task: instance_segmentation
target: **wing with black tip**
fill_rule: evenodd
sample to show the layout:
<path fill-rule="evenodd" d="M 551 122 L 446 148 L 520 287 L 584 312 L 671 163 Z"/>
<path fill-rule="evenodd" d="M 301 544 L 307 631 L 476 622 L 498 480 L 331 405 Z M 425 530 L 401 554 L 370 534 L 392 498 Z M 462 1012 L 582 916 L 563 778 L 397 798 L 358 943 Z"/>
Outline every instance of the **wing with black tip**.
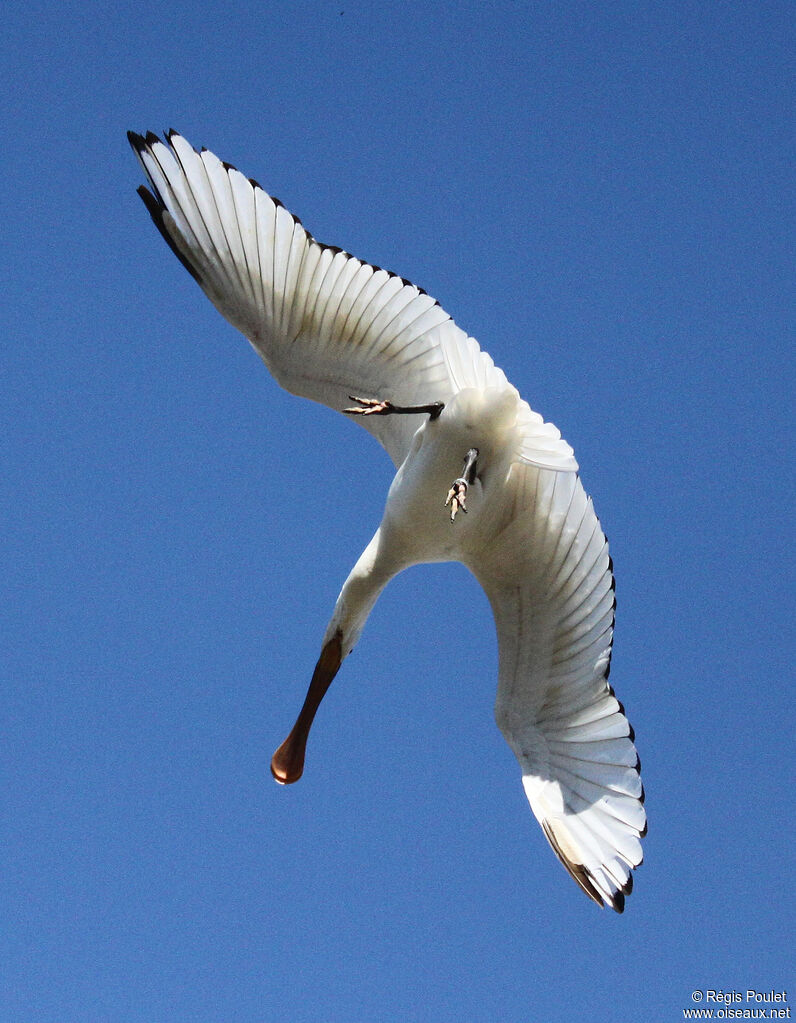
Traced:
<path fill-rule="evenodd" d="M 292 214 L 257 184 L 207 150 L 197 152 L 182 136 L 172 131 L 164 138 L 127 133 L 152 188 L 138 189 L 160 233 L 220 312 L 249 339 L 278 382 L 287 390 L 340 411 L 350 404 L 349 395 L 386 399 L 401 407 L 446 401 L 463 387 L 510 387 L 502 371 L 429 295 L 404 279 L 315 240 Z M 571 450 L 558 431 L 524 404 L 523 441 L 516 456 L 531 463 L 571 471 L 577 467 Z M 419 422 L 414 416 L 360 416 L 356 420 L 380 441 L 397 465 L 403 461 Z"/>
<path fill-rule="evenodd" d="M 555 853 L 584 892 L 597 903 L 621 912 L 632 885 L 632 870 L 642 862 L 641 839 L 647 830 L 640 767 L 631 727 L 607 680 L 610 664 L 615 603 L 612 569 L 606 540 L 592 505 L 577 476 L 514 464 L 509 482 L 514 504 L 505 510 L 505 522 L 492 523 L 490 541 L 470 566 L 485 589 L 493 609 L 499 641 L 499 680 L 495 718 L 521 765 L 524 786 L 530 805 Z"/>

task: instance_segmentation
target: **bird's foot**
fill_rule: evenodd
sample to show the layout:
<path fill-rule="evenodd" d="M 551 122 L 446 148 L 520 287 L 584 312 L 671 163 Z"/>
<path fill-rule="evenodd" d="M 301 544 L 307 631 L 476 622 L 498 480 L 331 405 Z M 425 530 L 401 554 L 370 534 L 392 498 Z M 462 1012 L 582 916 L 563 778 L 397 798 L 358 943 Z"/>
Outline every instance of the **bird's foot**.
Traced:
<path fill-rule="evenodd" d="M 428 414 L 432 420 L 436 419 L 444 409 L 444 402 L 434 402 L 422 405 L 404 407 L 396 405 L 388 400 L 370 399 L 349 395 L 350 400 L 357 402 L 357 406 L 343 409 L 344 413 L 355 415 L 374 415 L 407 414 Z"/>
<path fill-rule="evenodd" d="M 387 415 L 397 411 L 391 402 L 387 400 L 380 401 L 375 399 L 370 399 L 349 395 L 349 399 L 359 404 L 355 407 L 351 407 L 343 409 L 344 413 L 355 415 Z"/>
<path fill-rule="evenodd" d="M 477 460 L 479 452 L 477 448 L 470 448 L 465 456 L 461 476 L 454 481 L 446 497 L 445 506 L 451 505 L 450 522 L 454 522 L 456 515 L 459 510 L 467 514 L 466 501 L 468 487 L 476 480 L 476 473 Z"/>
<path fill-rule="evenodd" d="M 446 497 L 445 506 L 450 505 L 451 509 L 450 514 L 450 521 L 454 522 L 457 512 L 460 510 L 467 514 L 466 501 L 468 482 L 462 476 L 454 481 Z"/>

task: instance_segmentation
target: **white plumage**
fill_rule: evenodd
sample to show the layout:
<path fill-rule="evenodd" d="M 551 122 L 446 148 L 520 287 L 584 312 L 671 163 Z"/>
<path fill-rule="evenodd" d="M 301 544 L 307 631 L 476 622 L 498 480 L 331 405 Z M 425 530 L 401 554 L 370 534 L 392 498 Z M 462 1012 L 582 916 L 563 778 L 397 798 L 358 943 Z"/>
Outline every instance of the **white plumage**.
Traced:
<path fill-rule="evenodd" d="M 606 539 L 577 475 L 574 454 L 557 429 L 531 410 L 484 351 L 424 292 L 403 279 L 314 240 L 296 219 L 256 184 L 206 150 L 199 153 L 173 131 L 165 139 L 128 135 L 154 190 L 138 189 L 162 235 L 222 314 L 247 337 L 283 388 L 341 411 L 359 394 L 358 421 L 381 442 L 397 467 L 381 524 L 344 584 L 330 621 L 308 696 L 294 730 L 273 758 L 272 769 L 278 781 L 294 782 L 303 770 L 304 748 L 315 711 L 343 659 L 353 647 L 382 588 L 401 569 L 420 562 L 460 560 L 474 573 L 490 599 L 498 632 L 500 669 L 495 719 L 521 764 L 525 791 L 550 845 L 589 897 L 620 912 L 642 856 L 640 839 L 647 830 L 638 760 L 629 724 L 608 683 L 614 612 L 613 577 Z M 453 510 L 467 511 L 453 521 L 442 504 L 449 487 Z"/>

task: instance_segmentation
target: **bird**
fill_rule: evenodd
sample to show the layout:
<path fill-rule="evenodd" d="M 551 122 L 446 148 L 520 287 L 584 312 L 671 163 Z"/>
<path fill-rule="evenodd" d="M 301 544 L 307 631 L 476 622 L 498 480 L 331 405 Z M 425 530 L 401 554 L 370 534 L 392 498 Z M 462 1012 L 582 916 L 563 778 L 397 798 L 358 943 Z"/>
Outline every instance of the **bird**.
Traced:
<path fill-rule="evenodd" d="M 532 409 L 484 350 L 423 290 L 402 277 L 316 240 L 295 216 L 256 182 L 206 149 L 197 150 L 173 129 L 163 135 L 127 133 L 149 183 L 137 190 L 162 237 L 221 314 L 247 338 L 278 383 L 288 391 L 340 411 L 365 428 L 383 446 L 396 467 L 380 524 L 343 584 L 329 621 L 305 699 L 292 729 L 271 760 L 272 777 L 285 786 L 301 778 L 310 728 L 328 687 L 354 647 L 382 590 L 400 571 L 416 563 L 463 562 L 486 592 L 499 638 L 495 721 L 518 760 L 529 805 L 558 859 L 590 900 L 621 913 L 642 857 L 641 841 L 648 828 L 634 732 L 608 681 L 616 604 L 612 561 L 601 525 L 581 482 L 574 451 L 557 428 Z"/>

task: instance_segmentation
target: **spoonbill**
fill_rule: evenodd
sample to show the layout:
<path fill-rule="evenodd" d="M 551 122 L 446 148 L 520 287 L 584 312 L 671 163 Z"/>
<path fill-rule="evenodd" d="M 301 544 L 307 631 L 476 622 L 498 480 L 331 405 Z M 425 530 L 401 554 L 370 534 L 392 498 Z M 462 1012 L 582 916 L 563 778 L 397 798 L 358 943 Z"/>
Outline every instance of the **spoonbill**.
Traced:
<path fill-rule="evenodd" d="M 127 134 L 151 185 L 138 191 L 163 238 L 223 316 L 245 335 L 282 388 L 352 416 L 383 445 L 396 467 L 380 525 L 344 583 L 329 622 L 305 701 L 291 732 L 273 756 L 271 770 L 278 783 L 291 784 L 302 775 L 308 733 L 325 692 L 358 639 L 377 598 L 391 578 L 412 564 L 458 560 L 474 574 L 488 596 L 497 628 L 499 659 L 495 720 L 519 762 L 529 804 L 553 850 L 580 888 L 595 902 L 621 912 L 632 885 L 632 870 L 641 863 L 646 817 L 633 731 L 608 682 L 615 607 L 612 565 L 605 536 L 579 478 L 573 451 L 556 428 L 531 409 L 489 356 L 424 291 L 400 277 L 315 240 L 295 217 L 256 183 L 205 149 L 199 152 L 173 130 L 164 136 Z"/>

